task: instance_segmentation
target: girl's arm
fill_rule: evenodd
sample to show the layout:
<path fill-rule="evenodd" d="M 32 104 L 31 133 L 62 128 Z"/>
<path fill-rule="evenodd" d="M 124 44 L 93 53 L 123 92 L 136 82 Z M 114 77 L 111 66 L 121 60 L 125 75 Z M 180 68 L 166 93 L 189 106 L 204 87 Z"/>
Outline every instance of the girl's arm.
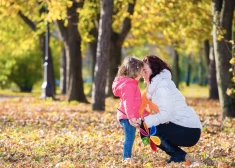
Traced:
<path fill-rule="evenodd" d="M 139 118 L 131 118 L 133 119 L 129 119 L 129 123 L 134 127 L 136 127 L 140 126 L 141 122 L 141 119 Z"/>

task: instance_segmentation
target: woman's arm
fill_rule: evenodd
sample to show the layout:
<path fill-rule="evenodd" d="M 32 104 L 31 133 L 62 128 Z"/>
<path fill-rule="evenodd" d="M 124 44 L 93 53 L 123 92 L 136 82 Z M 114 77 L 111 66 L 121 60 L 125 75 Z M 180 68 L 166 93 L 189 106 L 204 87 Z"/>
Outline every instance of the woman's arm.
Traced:
<path fill-rule="evenodd" d="M 144 117 L 144 119 L 149 128 L 152 126 L 156 126 L 160 124 L 163 124 L 167 122 L 171 121 L 171 112 L 173 107 L 172 106 L 172 96 L 169 89 L 166 87 L 159 87 L 161 88 L 156 88 L 158 89 L 153 91 L 155 92 L 153 93 L 151 98 L 153 103 L 157 105 L 159 109 L 159 113 L 147 116 L 148 117 Z"/>

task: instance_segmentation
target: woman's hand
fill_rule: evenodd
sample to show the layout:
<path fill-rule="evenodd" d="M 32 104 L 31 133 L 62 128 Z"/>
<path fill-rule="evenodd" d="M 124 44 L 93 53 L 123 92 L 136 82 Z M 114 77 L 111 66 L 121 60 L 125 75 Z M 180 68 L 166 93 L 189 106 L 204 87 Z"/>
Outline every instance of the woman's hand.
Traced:
<path fill-rule="evenodd" d="M 136 127 L 140 126 L 141 122 L 141 119 L 139 118 L 131 118 L 133 119 L 129 119 L 129 123 L 134 127 Z"/>

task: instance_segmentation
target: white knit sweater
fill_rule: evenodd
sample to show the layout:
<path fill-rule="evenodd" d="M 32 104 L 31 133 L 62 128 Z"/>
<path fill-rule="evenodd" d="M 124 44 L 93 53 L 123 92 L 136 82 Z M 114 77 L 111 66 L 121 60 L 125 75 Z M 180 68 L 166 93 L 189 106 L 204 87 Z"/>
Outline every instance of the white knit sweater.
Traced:
<path fill-rule="evenodd" d="M 157 105 L 159 109 L 159 113 L 147 116 L 144 119 L 149 128 L 152 126 L 156 126 L 160 124 L 163 124 L 169 121 L 178 125 L 190 128 L 202 128 L 202 125 L 197 115 L 193 109 L 186 104 L 185 99 L 184 97 L 176 87 L 174 83 L 171 79 L 171 72 L 165 69 L 160 73 L 153 78 L 151 83 L 147 87 L 147 97 L 152 100 L 152 102 L 156 104 Z"/>

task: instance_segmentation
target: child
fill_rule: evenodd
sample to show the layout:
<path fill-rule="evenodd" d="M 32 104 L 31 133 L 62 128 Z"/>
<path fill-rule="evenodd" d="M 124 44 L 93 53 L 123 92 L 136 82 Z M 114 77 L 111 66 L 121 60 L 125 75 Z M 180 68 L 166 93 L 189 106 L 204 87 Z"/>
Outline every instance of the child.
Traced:
<path fill-rule="evenodd" d="M 138 86 L 138 82 L 142 75 L 143 66 L 143 62 L 137 58 L 132 56 L 133 57 L 128 57 L 124 59 L 123 63 L 119 68 L 118 73 L 112 85 L 112 89 L 115 96 L 120 97 L 120 101 L 119 106 L 117 112 L 117 117 L 121 125 L 123 126 L 124 130 L 125 137 L 123 151 L 123 161 L 127 161 L 132 163 L 134 161 L 131 159 L 132 153 L 132 149 L 135 137 L 136 131 L 136 127 L 140 125 L 140 116 L 138 112 L 141 104 L 141 94 L 140 90 Z"/>

